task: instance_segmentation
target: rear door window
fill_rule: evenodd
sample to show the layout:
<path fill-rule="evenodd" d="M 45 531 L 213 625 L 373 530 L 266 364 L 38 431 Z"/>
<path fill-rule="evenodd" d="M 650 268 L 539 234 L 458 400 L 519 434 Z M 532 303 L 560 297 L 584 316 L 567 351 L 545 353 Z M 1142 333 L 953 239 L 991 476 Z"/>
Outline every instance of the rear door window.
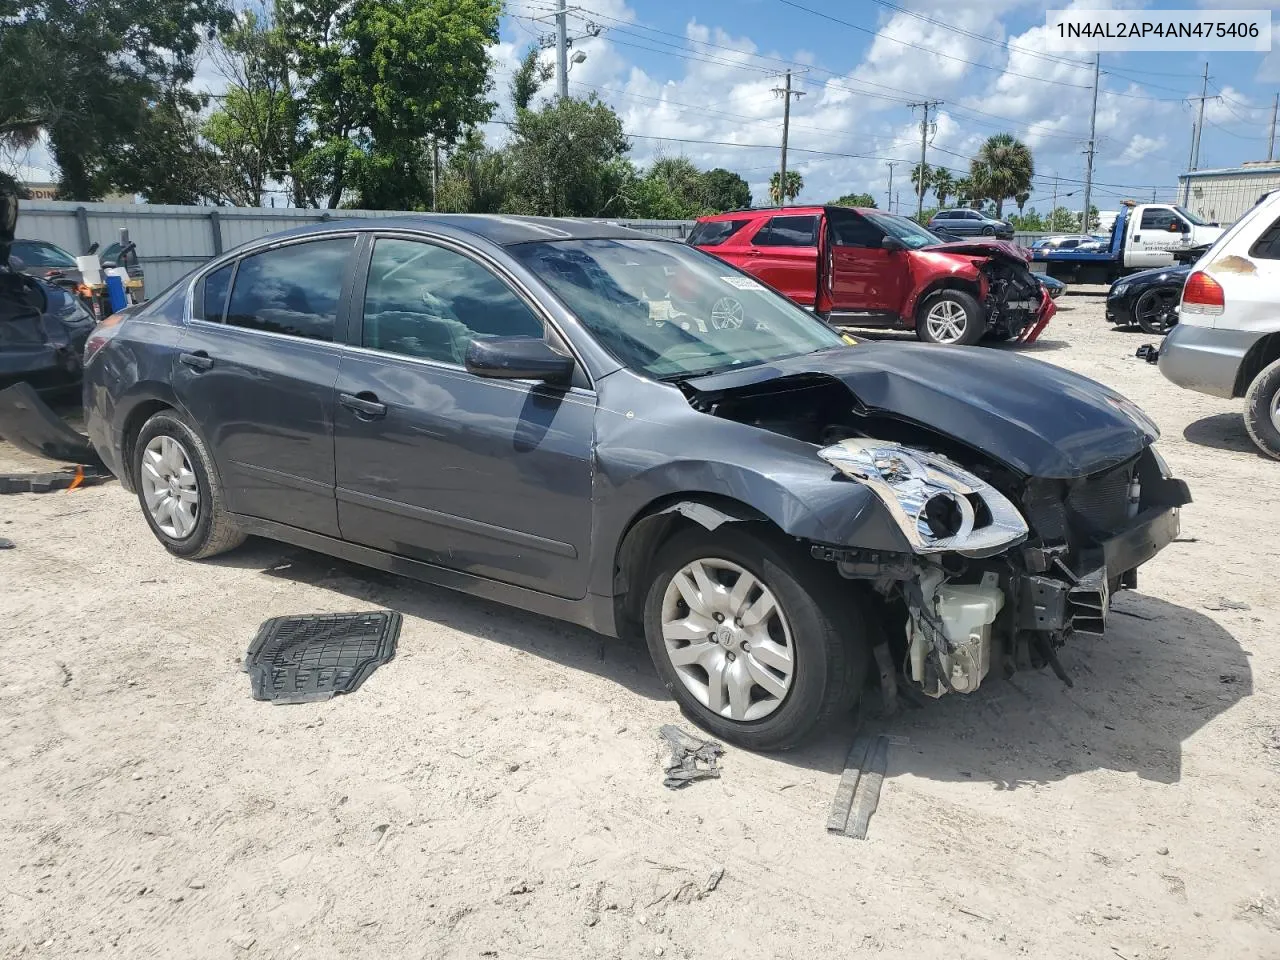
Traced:
<path fill-rule="evenodd" d="M 770 219 L 767 225 L 756 234 L 753 242 L 759 246 L 783 246 L 806 247 L 816 245 L 817 215 L 777 216 Z"/>
<path fill-rule="evenodd" d="M 701 222 L 695 225 L 688 239 L 688 244 L 696 246 L 716 246 L 722 244 L 748 224 L 750 219 L 729 220 Z"/>
<path fill-rule="evenodd" d="M 229 302 L 226 320 L 228 325 L 321 341 L 332 342 L 347 264 L 355 245 L 354 237 L 345 237 L 294 244 L 246 257 L 240 261 Z"/>

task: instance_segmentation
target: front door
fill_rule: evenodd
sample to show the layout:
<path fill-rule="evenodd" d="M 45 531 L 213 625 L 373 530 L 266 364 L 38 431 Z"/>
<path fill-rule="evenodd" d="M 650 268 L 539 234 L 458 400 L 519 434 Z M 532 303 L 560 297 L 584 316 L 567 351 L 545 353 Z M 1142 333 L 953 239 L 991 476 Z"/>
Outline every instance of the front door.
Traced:
<path fill-rule="evenodd" d="M 382 235 L 372 244 L 365 286 L 353 298 L 353 314 L 361 317 L 339 375 L 336 444 L 338 515 L 344 539 L 411 558 L 570 598 L 585 596 L 590 557 L 592 458 L 595 398 L 587 380 L 565 390 L 533 382 L 486 379 L 466 372 L 463 358 L 472 338 L 489 336 L 554 336 L 535 309 L 489 266 L 441 242 Z"/>
<path fill-rule="evenodd" d="M 815 214 L 778 215 L 769 219 L 752 237 L 743 268 L 801 305 L 814 306 L 817 287 L 818 261 L 818 229 L 819 217 Z"/>
<path fill-rule="evenodd" d="M 832 209 L 828 215 L 832 268 L 830 285 L 833 311 L 862 314 L 869 320 L 881 319 L 890 322 L 897 319 L 909 261 L 906 251 L 889 251 L 880 247 L 885 235 L 883 231 L 864 217 L 851 210 Z"/>
<path fill-rule="evenodd" d="M 208 442 L 221 478 L 228 511 L 271 520 L 332 536 L 338 533 L 334 488 L 333 439 L 334 396 L 346 319 L 339 314 L 345 288 L 353 274 L 355 238 L 349 235 L 278 246 L 221 267 L 197 284 L 194 317 L 183 336 L 173 378 L 174 392 Z"/>
<path fill-rule="evenodd" d="M 1129 242 L 1124 251 L 1123 258 L 1125 267 L 1150 268 L 1170 265 L 1174 262 L 1173 249 L 1181 244 L 1181 232 L 1170 227 L 1182 222 L 1170 207 L 1143 206 L 1139 217 L 1130 219 Z"/>

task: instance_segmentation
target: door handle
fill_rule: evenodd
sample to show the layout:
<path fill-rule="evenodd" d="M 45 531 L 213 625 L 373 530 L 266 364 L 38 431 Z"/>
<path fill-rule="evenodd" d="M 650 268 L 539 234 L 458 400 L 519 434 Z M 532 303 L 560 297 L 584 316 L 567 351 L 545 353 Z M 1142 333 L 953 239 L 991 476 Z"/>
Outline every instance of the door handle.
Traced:
<path fill-rule="evenodd" d="M 376 395 L 370 392 L 364 392 L 354 395 L 340 392 L 339 399 L 341 405 L 354 412 L 359 417 L 366 419 L 377 419 L 385 416 L 387 412 L 387 405 L 377 400 Z"/>
<path fill-rule="evenodd" d="M 1134 242 L 1141 242 L 1141 235 L 1139 234 L 1134 234 L 1132 238 Z"/>
<path fill-rule="evenodd" d="M 180 362 L 198 372 L 210 370 L 214 365 L 214 361 L 205 351 L 201 350 L 190 353 L 181 353 L 179 357 Z"/>
<path fill-rule="evenodd" d="M 759 251 L 753 248 L 749 248 L 745 254 L 750 257 L 754 257 L 759 255 Z"/>

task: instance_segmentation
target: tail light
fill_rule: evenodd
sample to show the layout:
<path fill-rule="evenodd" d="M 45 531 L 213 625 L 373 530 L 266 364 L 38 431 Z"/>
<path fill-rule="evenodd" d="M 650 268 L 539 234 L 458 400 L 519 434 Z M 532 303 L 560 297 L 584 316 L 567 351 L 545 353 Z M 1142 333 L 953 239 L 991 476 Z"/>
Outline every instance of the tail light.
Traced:
<path fill-rule="evenodd" d="M 1195 271 L 1189 277 L 1184 287 L 1181 308 L 1183 312 L 1207 315 L 1222 315 L 1225 303 L 1223 287 L 1212 277 L 1201 271 Z"/>
<path fill-rule="evenodd" d="M 118 332 L 125 318 L 124 313 L 117 313 L 111 315 L 96 325 L 87 339 L 84 356 L 84 363 L 86 367 L 94 357 Z"/>

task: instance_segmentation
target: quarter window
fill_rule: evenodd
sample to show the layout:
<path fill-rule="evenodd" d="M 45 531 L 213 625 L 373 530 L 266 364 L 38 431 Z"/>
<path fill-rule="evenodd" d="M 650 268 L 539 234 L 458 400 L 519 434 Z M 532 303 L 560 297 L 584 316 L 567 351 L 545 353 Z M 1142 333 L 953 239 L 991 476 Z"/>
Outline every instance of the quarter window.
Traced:
<path fill-rule="evenodd" d="M 1254 244 L 1250 250 L 1250 255 L 1262 259 L 1273 259 L 1280 260 L 1280 218 L 1273 222 Z"/>
<path fill-rule="evenodd" d="M 234 264 L 227 264 L 204 278 L 200 318 L 211 322 L 222 323 L 225 319 L 226 302 Z"/>
<path fill-rule="evenodd" d="M 816 245 L 817 216 L 774 216 L 765 227 L 758 232 L 754 239 L 754 244 L 758 246 L 796 246 L 803 247 Z"/>
<path fill-rule="evenodd" d="M 354 238 L 348 237 L 294 244 L 245 257 L 239 263 L 227 311 L 226 322 L 232 326 L 277 333 L 320 341 L 332 341 L 347 262 L 354 248 Z M 208 301 L 208 287 L 206 283 L 206 305 Z"/>
<path fill-rule="evenodd" d="M 479 337 L 544 337 L 544 325 L 531 309 L 501 278 L 475 261 L 449 249 L 424 242 L 383 237 L 376 241 L 370 264 L 364 304 L 362 342 L 365 347 L 408 356 L 462 365 L 470 342 Z"/>
<path fill-rule="evenodd" d="M 750 219 L 740 219 L 736 220 L 709 221 L 696 224 L 687 240 L 689 244 L 695 246 L 714 246 L 722 244 L 749 223 Z"/>

